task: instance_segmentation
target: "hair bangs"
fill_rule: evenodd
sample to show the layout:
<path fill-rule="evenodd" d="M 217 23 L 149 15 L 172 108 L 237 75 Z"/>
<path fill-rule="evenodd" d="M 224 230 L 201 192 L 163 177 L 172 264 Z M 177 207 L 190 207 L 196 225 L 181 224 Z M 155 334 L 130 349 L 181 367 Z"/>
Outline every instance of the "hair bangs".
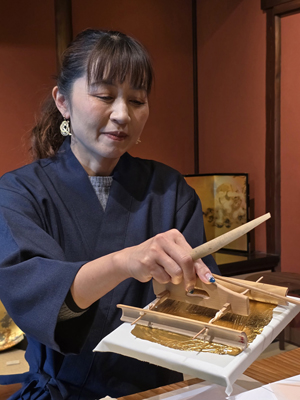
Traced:
<path fill-rule="evenodd" d="M 150 93 L 152 84 L 153 74 L 151 62 L 141 45 L 137 44 L 124 35 L 118 34 L 102 37 L 91 53 L 87 65 L 87 77 L 89 85 L 103 82 L 122 83 L 127 80 L 132 87 L 136 89 L 142 89 Z"/>

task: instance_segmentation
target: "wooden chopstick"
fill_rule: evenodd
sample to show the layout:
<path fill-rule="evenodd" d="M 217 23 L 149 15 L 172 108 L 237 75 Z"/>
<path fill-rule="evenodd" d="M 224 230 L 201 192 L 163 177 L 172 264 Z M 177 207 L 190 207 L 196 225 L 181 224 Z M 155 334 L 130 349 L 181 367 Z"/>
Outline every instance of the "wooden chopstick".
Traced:
<path fill-rule="evenodd" d="M 224 281 L 243 288 L 262 293 L 266 295 L 267 296 L 275 298 L 282 300 L 298 305 L 300 305 L 300 300 L 292 299 L 289 297 L 284 296 L 270 292 L 264 289 L 256 287 L 246 284 L 243 282 L 237 282 L 235 279 L 234 281 L 227 277 L 221 276 L 214 274 L 212 275 L 218 280 Z"/>

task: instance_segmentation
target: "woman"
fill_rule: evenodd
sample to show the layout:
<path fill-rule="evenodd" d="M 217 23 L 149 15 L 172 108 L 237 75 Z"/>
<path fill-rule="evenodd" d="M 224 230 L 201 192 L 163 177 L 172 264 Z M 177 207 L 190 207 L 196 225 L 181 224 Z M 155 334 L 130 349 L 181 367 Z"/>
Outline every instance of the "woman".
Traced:
<path fill-rule="evenodd" d="M 0 182 L 0 228 L 2 244 L 0 251 L 0 288 L 1 298 L 8 312 L 28 337 L 26 356 L 31 372 L 6 382 L 23 380 L 23 388 L 13 399 L 95 399 L 108 395 L 117 397 L 181 380 L 180 374 L 152 365 L 111 353 L 92 353 L 93 349 L 100 340 L 120 324 L 119 303 L 142 307 L 154 299 L 151 280 L 178 283 L 183 280 L 187 290 L 192 290 L 197 275 L 206 283 L 213 277 L 203 261 L 193 262 L 189 254 L 191 249 L 205 241 L 200 201 L 178 172 L 160 163 L 131 157 L 127 151 L 138 142 L 149 113 L 148 101 L 152 80 L 152 68 L 147 53 L 137 41 L 118 32 L 87 30 L 78 35 L 65 52 L 61 71 L 49 102 L 33 132 L 32 152 L 37 160 L 31 164 L 3 176 Z M 207 256 L 204 261 L 215 272 L 219 272 L 212 258 Z"/>

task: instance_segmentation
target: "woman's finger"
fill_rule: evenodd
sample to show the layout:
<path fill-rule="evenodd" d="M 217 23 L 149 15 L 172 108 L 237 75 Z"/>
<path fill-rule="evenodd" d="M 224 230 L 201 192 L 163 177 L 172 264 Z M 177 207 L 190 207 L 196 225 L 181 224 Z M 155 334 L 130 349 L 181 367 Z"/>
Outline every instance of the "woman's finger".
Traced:
<path fill-rule="evenodd" d="M 215 281 L 215 280 L 210 270 L 209 269 L 201 259 L 198 260 L 194 262 L 196 263 L 194 263 L 197 276 L 205 283 L 211 283 Z"/>

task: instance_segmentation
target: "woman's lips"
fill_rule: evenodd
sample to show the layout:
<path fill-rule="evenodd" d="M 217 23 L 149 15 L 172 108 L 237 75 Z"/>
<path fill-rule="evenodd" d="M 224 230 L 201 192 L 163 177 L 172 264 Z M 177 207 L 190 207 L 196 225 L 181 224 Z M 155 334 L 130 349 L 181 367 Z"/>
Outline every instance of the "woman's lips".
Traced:
<path fill-rule="evenodd" d="M 102 134 L 105 134 L 107 136 L 111 139 L 117 141 L 121 141 L 127 138 L 128 135 L 124 132 L 118 131 L 113 131 L 109 132 L 102 132 Z"/>

